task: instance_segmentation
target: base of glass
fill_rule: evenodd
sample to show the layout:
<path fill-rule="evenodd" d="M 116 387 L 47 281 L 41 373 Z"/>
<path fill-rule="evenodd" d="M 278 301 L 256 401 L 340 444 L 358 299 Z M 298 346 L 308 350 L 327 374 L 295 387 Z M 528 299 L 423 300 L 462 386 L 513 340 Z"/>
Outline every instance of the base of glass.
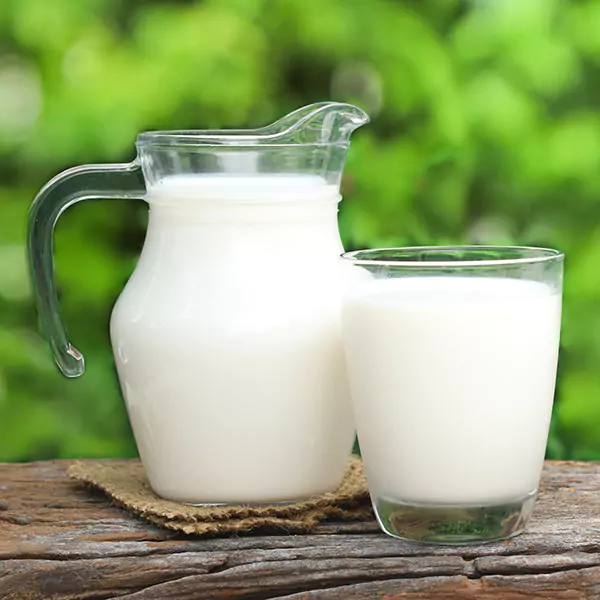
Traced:
<path fill-rule="evenodd" d="M 374 510 L 379 524 L 385 533 L 399 539 L 441 544 L 461 544 L 496 541 L 515 536 L 524 531 L 533 509 L 536 495 L 535 491 L 525 497 L 514 501 L 493 505 L 443 505 L 415 504 L 384 498 L 372 498 Z"/>

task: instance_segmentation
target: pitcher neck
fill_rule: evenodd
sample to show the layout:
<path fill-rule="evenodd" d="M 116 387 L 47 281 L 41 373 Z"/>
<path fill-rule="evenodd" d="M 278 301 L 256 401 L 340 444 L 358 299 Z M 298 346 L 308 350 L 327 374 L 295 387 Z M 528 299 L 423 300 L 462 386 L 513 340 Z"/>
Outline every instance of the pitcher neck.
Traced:
<path fill-rule="evenodd" d="M 335 196 L 327 199 L 311 200 L 287 200 L 262 202 L 258 201 L 200 200 L 189 203 L 179 203 L 175 202 L 171 204 L 150 202 L 150 209 L 151 221 L 174 224 L 229 223 L 243 224 L 260 223 L 289 223 L 293 224 L 308 223 L 329 223 L 337 226 L 337 218 L 339 198 Z"/>
<path fill-rule="evenodd" d="M 178 247 L 184 254 L 190 252 L 210 253 L 223 256 L 233 252 L 242 254 L 252 252 L 273 261 L 274 255 L 304 257 L 338 257 L 343 251 L 338 225 L 338 202 L 334 199 L 329 201 L 308 202 L 296 201 L 286 201 L 269 203 L 199 202 L 193 207 L 150 205 L 149 225 L 146 240 L 151 246 L 170 248 L 169 252 L 176 252 Z"/>

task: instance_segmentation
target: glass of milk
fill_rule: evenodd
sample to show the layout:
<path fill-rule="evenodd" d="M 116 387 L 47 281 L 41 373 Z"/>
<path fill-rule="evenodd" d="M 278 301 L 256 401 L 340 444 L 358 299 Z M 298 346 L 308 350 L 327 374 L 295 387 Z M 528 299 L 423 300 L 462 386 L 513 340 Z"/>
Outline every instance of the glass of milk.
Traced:
<path fill-rule="evenodd" d="M 561 317 L 563 254 L 555 250 L 520 247 L 471 247 L 376 248 L 342 255 L 358 274 L 343 304 L 344 340 L 355 419 L 374 509 L 381 528 L 394 537 L 441 543 L 461 543 L 502 539 L 522 532 L 532 511 L 542 469 L 554 395 Z"/>

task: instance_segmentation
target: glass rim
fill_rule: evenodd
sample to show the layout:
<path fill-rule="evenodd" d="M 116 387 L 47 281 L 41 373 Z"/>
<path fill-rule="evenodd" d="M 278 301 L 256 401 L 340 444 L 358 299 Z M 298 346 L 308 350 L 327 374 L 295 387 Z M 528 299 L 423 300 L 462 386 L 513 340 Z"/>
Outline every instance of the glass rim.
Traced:
<path fill-rule="evenodd" d="M 161 130 L 143 132 L 137 135 L 136 146 L 141 147 L 159 147 L 164 146 L 168 147 L 197 148 L 257 148 L 324 147 L 336 147 L 345 148 L 349 147 L 349 141 L 319 142 L 302 142 L 296 143 L 279 141 L 278 136 L 265 135 L 258 130 Z"/>
<path fill-rule="evenodd" d="M 420 269 L 432 268 L 443 269 L 467 267 L 487 267 L 529 265 L 549 262 L 564 259 L 564 253 L 555 249 L 540 247 L 524 246 L 459 245 L 457 246 L 415 246 L 376 248 L 342 253 L 341 257 L 358 266 L 375 266 Z M 456 259 L 450 258 L 446 260 L 428 260 L 423 254 L 445 253 L 449 254 L 485 252 L 498 253 L 499 258 L 464 259 L 460 258 Z M 392 253 L 390 252 L 406 253 L 407 257 L 395 258 L 369 258 L 377 253 Z M 519 253 L 523 255 L 511 258 L 502 257 L 502 253 Z M 409 258 L 411 254 L 414 258 Z"/>

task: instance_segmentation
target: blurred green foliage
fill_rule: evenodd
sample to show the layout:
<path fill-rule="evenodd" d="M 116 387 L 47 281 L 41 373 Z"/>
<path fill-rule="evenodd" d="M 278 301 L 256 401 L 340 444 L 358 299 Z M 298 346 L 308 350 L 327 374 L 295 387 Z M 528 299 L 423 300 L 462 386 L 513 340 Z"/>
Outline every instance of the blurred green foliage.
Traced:
<path fill-rule="evenodd" d="M 64 317 L 75 343 L 86 352 L 88 371 L 82 379 L 70 382 L 59 375 L 40 336 L 26 275 L 24 242 L 27 208 L 37 190 L 55 173 L 73 164 L 130 160 L 136 133 L 149 129 L 260 126 L 303 104 L 328 99 L 356 102 L 372 114 L 373 122 L 354 135 L 345 177 L 340 221 L 347 248 L 387 245 L 457 243 L 513 243 L 557 247 L 567 252 L 564 320 L 558 392 L 548 455 L 557 458 L 600 459 L 600 107 L 600 0 L 430 0 L 283 0 L 208 0 L 204 1 L 144 0 L 0 0 L 0 420 L 0 460 L 13 460 L 73 456 L 115 456 L 135 453 L 114 372 L 107 328 L 111 307 L 132 270 L 144 239 L 144 205 L 119 201 L 84 203 L 66 212 L 56 231 L 56 263 Z"/>

